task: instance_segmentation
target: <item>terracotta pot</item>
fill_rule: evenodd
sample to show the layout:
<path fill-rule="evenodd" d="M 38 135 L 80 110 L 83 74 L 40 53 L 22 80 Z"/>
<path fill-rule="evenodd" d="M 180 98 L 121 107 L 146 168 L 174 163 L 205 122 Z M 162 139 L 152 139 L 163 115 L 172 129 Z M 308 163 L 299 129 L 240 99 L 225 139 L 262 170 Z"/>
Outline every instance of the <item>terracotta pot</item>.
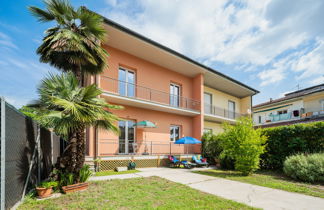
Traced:
<path fill-rule="evenodd" d="M 52 192 L 52 188 L 53 187 L 49 188 L 36 187 L 36 190 L 39 198 L 45 198 L 51 196 Z"/>
<path fill-rule="evenodd" d="M 68 193 L 70 193 L 78 191 L 86 190 L 88 188 L 89 184 L 87 183 L 78 183 L 76 184 L 65 186 L 62 187 L 63 192 L 67 194 Z"/>

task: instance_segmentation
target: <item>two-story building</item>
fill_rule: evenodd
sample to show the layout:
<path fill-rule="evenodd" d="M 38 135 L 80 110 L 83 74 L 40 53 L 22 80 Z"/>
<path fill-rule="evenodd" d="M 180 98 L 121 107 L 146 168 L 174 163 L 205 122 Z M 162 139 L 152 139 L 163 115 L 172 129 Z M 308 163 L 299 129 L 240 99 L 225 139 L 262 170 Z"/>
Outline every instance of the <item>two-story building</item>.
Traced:
<path fill-rule="evenodd" d="M 124 106 L 123 110 L 110 110 L 122 119 L 118 123 L 120 131 L 119 136 L 109 132 L 92 128 L 88 130 L 87 145 L 87 160 L 95 159 L 99 157 L 105 160 L 129 161 L 130 158 L 150 159 L 153 166 L 160 156 L 171 154 L 191 154 L 200 153 L 200 145 L 177 145 L 173 143 L 181 137 L 190 136 L 200 139 L 204 131 L 221 132 L 221 122 L 235 123 L 235 119 L 243 115 L 251 114 L 252 96 L 258 91 L 215 70 L 208 67 L 110 20 L 105 19 L 105 25 L 108 35 L 108 40 L 103 45 L 109 54 L 108 62 L 109 66 L 102 74 L 91 78 L 91 82 L 97 84 L 104 92 L 101 97 L 106 99 L 110 103 Z M 133 126 L 140 121 L 149 121 L 155 124 L 156 128 L 145 128 Z M 111 166 L 103 165 L 109 170 L 115 165 Z"/>
<path fill-rule="evenodd" d="M 299 123 L 304 123 L 316 121 L 320 121 L 324 120 L 324 84 L 322 84 L 300 90 L 288 93 L 284 97 L 274 100 L 270 99 L 270 101 L 253 106 L 253 118 L 255 125 L 263 127 L 269 127 Z"/>

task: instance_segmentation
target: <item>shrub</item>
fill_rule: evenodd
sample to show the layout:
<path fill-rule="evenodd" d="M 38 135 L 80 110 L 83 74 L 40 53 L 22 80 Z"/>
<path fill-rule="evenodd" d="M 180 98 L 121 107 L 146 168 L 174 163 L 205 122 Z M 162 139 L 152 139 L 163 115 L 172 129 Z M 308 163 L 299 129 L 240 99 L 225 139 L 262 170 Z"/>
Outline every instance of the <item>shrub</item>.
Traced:
<path fill-rule="evenodd" d="M 202 137 L 202 153 L 203 157 L 207 158 L 209 162 L 214 162 L 215 159 L 218 159 L 223 149 L 222 148 L 220 144 L 220 139 L 219 135 L 215 135 L 210 132 L 206 133 L 205 132 L 203 136 Z"/>
<path fill-rule="evenodd" d="M 318 153 L 316 154 L 312 154 L 308 155 L 302 154 L 294 155 L 287 158 L 284 162 L 283 170 L 287 176 L 288 176 L 294 179 L 303 181 L 308 182 L 324 182 L 324 153 Z"/>
<path fill-rule="evenodd" d="M 205 133 L 202 137 L 202 153 L 203 157 L 207 158 L 209 163 L 213 164 L 216 163 L 215 159 L 219 159 L 221 168 L 226 169 L 234 169 L 234 160 L 229 157 L 228 158 L 225 154 L 222 158 L 220 155 L 222 153 L 223 149 L 221 145 L 221 134 L 216 135 L 209 132 L 210 133 Z"/>
<path fill-rule="evenodd" d="M 92 170 L 91 172 L 90 167 L 89 165 L 85 165 L 80 169 L 79 174 L 79 182 L 86 182 L 91 175 L 92 175 Z"/>
<path fill-rule="evenodd" d="M 284 160 L 289 156 L 300 153 L 313 153 L 320 152 L 324 151 L 324 122 L 314 122 L 316 123 L 300 124 L 285 126 L 281 126 L 272 128 L 268 128 L 262 129 L 262 134 L 268 137 L 266 149 L 267 152 L 261 156 L 261 168 L 265 169 L 269 169 L 282 170 Z"/>
<path fill-rule="evenodd" d="M 235 169 L 241 172 L 245 175 L 247 175 L 259 168 L 260 156 L 265 151 L 265 147 L 266 137 L 261 135 L 261 129 L 254 129 L 252 119 L 248 118 L 240 118 L 235 125 L 224 124 L 224 133 L 220 135 L 221 141 L 221 145 L 223 149 L 221 155 L 222 157 L 226 156 L 235 160 Z"/>

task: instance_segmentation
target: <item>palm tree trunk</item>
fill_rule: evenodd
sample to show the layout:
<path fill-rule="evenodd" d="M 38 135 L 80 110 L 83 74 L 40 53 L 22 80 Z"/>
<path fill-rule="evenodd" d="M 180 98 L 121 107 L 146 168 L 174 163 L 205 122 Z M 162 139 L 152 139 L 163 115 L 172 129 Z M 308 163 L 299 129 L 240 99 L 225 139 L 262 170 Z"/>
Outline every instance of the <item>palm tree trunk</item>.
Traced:
<path fill-rule="evenodd" d="M 70 173 L 76 173 L 77 151 L 78 153 L 77 146 L 77 134 L 76 132 L 69 134 L 68 145 L 65 149 L 59 160 L 58 168 L 63 172 Z"/>

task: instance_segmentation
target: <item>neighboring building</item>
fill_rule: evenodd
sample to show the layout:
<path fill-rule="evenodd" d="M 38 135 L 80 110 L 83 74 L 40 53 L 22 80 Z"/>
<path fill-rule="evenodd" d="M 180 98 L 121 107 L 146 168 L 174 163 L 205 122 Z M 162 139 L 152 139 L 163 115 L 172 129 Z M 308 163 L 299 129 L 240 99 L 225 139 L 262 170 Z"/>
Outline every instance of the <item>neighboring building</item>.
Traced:
<path fill-rule="evenodd" d="M 253 106 L 253 118 L 255 125 L 263 127 L 272 127 L 274 126 L 308 122 L 324 120 L 324 84 L 311 87 L 293 92 L 285 94 L 285 96 L 281 98 L 263 103 Z"/>
<path fill-rule="evenodd" d="M 172 143 L 183 136 L 192 136 L 200 140 L 204 130 L 211 130 L 216 133 L 221 131 L 221 122 L 234 123 L 236 118 L 242 115 L 251 114 L 252 96 L 259 92 L 221 73 L 203 65 L 193 60 L 120 25 L 106 18 L 105 27 L 108 32 L 108 41 L 103 45 L 109 53 L 108 63 L 109 67 L 102 74 L 91 78 L 91 82 L 96 84 L 105 91 L 102 97 L 112 104 L 123 105 L 124 109 L 112 112 L 122 119 L 117 123 L 121 131 L 119 136 L 112 133 L 100 130 L 89 129 L 87 141 L 87 154 L 89 158 L 140 154 L 161 155 L 169 154 L 200 153 L 200 145 L 176 145 Z M 138 122 L 147 120 L 156 124 L 158 128 L 147 128 L 143 129 L 134 127 L 134 123 Z"/>

